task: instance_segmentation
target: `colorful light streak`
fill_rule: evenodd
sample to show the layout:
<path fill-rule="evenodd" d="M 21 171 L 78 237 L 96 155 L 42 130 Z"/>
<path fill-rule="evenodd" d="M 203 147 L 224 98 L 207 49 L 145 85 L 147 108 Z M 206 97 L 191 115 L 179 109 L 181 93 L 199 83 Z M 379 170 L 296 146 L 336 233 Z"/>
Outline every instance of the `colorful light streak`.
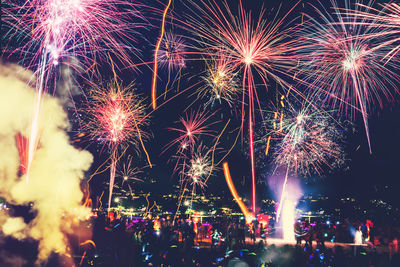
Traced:
<path fill-rule="evenodd" d="M 331 168 L 331 163 L 339 164 L 343 162 L 343 153 L 340 146 L 336 141 L 341 139 L 340 134 L 330 113 L 326 111 L 316 109 L 312 100 L 314 98 L 309 98 L 307 102 L 294 101 L 287 104 L 281 122 L 281 127 L 277 128 L 275 123 L 267 135 L 263 140 L 272 140 L 277 143 L 274 145 L 273 162 L 279 167 L 286 167 L 286 172 L 283 187 L 277 212 L 277 222 L 279 218 L 285 196 L 287 183 L 289 174 L 300 175 L 309 175 L 314 172 L 321 176 L 325 168 Z M 276 122 L 278 112 L 274 112 L 272 122 Z"/>
<path fill-rule="evenodd" d="M 165 30 L 165 22 L 167 13 L 172 1 L 173 0 L 169 0 L 167 5 L 164 10 L 163 14 L 162 19 L 161 31 L 160 36 L 155 48 L 154 57 L 154 62 L 153 75 L 151 92 L 152 102 L 152 106 L 155 110 L 157 106 L 156 101 L 157 96 L 156 95 L 157 75 L 158 71 L 158 54 Z"/>
<path fill-rule="evenodd" d="M 361 112 L 370 152 L 372 154 L 368 117 L 375 102 L 383 108 L 383 99 L 391 100 L 398 91 L 395 81 L 399 81 L 398 75 L 394 72 L 397 68 L 395 61 L 385 64 L 384 58 L 391 49 L 386 46 L 382 46 L 382 37 L 385 33 L 373 25 L 370 25 L 358 17 L 354 17 L 354 13 L 365 14 L 366 11 L 360 10 L 360 6 L 356 5 L 356 10 L 349 10 L 349 1 L 344 1 L 346 7 L 340 8 L 335 1 L 331 0 L 334 15 L 327 12 L 325 8 L 313 7 L 318 16 L 307 15 L 302 29 L 299 33 L 299 40 L 300 48 L 298 52 L 300 60 L 298 77 L 313 93 L 318 94 L 329 103 L 338 104 L 340 111 L 350 108 L 353 116 L 355 112 Z"/>
<path fill-rule="evenodd" d="M 77 57 L 90 65 L 98 59 L 98 55 L 106 51 L 112 51 L 121 61 L 132 65 L 127 52 L 127 43 L 134 40 L 127 32 L 143 25 L 130 23 L 132 16 L 139 17 L 141 13 L 137 11 L 135 4 L 125 1 L 114 0 L 105 2 L 97 0 L 34 0 L 25 2 L 15 1 L 5 1 L 4 12 L 9 29 L 4 36 L 7 39 L 17 38 L 23 45 L 11 51 L 11 55 L 21 53 L 22 62 L 27 64 L 29 68 L 33 68 L 38 79 L 36 83 L 36 96 L 33 108 L 33 115 L 29 138 L 26 180 L 28 184 L 34 155 L 40 138 L 40 129 L 38 129 L 43 95 L 50 90 L 48 83 L 55 77 L 55 71 L 61 60 L 67 64 L 71 62 L 67 59 Z M 126 6 L 132 9 L 129 11 L 125 11 Z M 70 66 L 75 68 L 78 66 Z"/>
<path fill-rule="evenodd" d="M 107 90 L 95 86 L 91 94 L 91 98 L 85 111 L 88 118 L 88 123 L 84 126 L 92 139 L 107 145 L 111 151 L 110 175 L 109 190 L 109 208 L 110 210 L 113 189 L 116 173 L 116 167 L 119 157 L 117 153 L 120 146 L 130 143 L 137 147 L 141 144 L 144 149 L 142 137 L 146 137 L 149 135 L 143 131 L 142 127 L 147 124 L 145 109 L 140 98 L 131 90 L 131 86 L 123 89 L 116 82 L 110 84 Z"/>
<path fill-rule="evenodd" d="M 239 3 L 239 16 L 235 17 L 231 11 L 226 1 L 223 2 L 223 9 L 218 5 L 216 1 L 201 1 L 200 4 L 192 3 L 195 8 L 200 12 L 198 20 L 195 16 L 188 25 L 192 25 L 194 33 L 200 36 L 199 43 L 206 48 L 209 54 L 214 54 L 221 53 L 229 60 L 228 63 L 233 70 L 241 70 L 243 74 L 242 87 L 242 126 L 244 125 L 245 111 L 245 95 L 247 92 L 248 98 L 248 120 L 249 144 L 252 179 L 252 204 L 254 216 L 256 211 L 255 163 L 253 139 L 254 111 L 255 107 L 259 104 L 253 73 L 258 73 L 260 78 L 267 89 L 267 79 L 270 78 L 281 84 L 288 84 L 279 76 L 288 74 L 288 70 L 292 67 L 295 62 L 294 57 L 288 54 L 292 49 L 292 41 L 287 42 L 283 40 L 286 33 L 278 31 L 287 15 L 281 19 L 276 21 L 268 22 L 263 18 L 266 11 L 262 9 L 256 21 L 253 21 L 251 14 L 245 11 L 241 1 Z M 297 2 L 292 9 L 298 4 Z"/>
<path fill-rule="evenodd" d="M 231 177 L 228 164 L 229 163 L 225 162 L 223 164 L 223 169 L 225 178 L 228 186 L 232 195 L 239 206 L 245 218 L 247 224 L 251 223 L 254 219 L 255 218 L 252 213 L 247 210 L 247 208 L 239 196 L 237 192 Z"/>

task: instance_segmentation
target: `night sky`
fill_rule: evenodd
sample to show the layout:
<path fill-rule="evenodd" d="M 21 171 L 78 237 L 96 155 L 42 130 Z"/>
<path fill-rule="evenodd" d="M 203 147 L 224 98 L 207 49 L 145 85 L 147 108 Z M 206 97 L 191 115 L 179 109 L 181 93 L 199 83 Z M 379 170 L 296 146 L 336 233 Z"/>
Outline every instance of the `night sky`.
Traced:
<path fill-rule="evenodd" d="M 392 103 L 386 103 L 383 111 L 375 107 L 369 118 L 371 141 L 373 154 L 370 155 L 361 116 L 357 113 L 352 120 L 354 129 L 347 129 L 342 142 L 347 161 L 345 168 L 328 171 L 321 177 L 314 175 L 308 178 L 302 179 L 303 189 L 306 193 L 321 194 L 339 198 L 341 196 L 355 196 L 363 201 L 376 198 L 386 200 L 399 207 L 398 188 L 399 180 L 398 168 L 400 164 L 398 153 L 400 146 L 400 125 L 399 118 L 400 112 L 398 99 L 393 99 Z M 146 144 L 153 164 L 155 165 L 153 169 L 146 168 L 144 177 L 156 179 L 156 183 L 141 184 L 140 187 L 156 194 L 172 190 L 172 185 L 178 185 L 178 175 L 171 176 L 174 162 L 167 163 L 175 150 L 172 149 L 161 155 L 164 146 L 178 135 L 166 128 L 179 125 L 177 122 L 187 106 L 195 102 L 195 97 L 191 96 L 192 90 L 175 98 L 152 115 L 150 129 L 153 136 Z M 227 159 L 230 165 L 233 178 L 240 193 L 250 198 L 251 192 L 251 177 L 249 160 L 244 151 L 246 144 L 239 142 Z M 150 107 L 151 69 L 142 66 L 136 75 L 130 71 L 121 73 L 121 78 L 128 83 L 133 77 L 139 91 L 145 96 Z M 277 1 L 247 1 L 243 4 L 247 10 L 253 10 L 255 16 L 262 5 L 268 12 L 266 17 L 274 15 L 277 8 L 281 7 L 279 14 L 285 14 L 296 1 Z M 215 172 L 204 191 L 205 193 L 222 194 L 227 198 L 231 198 L 220 165 L 220 169 Z M 204 69 L 204 65 L 200 63 L 187 61 L 187 67 L 182 72 L 181 89 L 193 84 L 200 79 L 195 75 Z M 152 60 L 152 48 L 158 37 L 151 29 L 143 34 L 148 43 L 143 45 L 142 49 L 145 62 Z M 220 113 L 224 116 L 216 130 L 222 129 L 225 119 L 230 118 L 234 120 L 233 125 L 239 126 L 239 116 L 233 112 L 219 109 L 215 117 L 220 120 Z M 312 10 L 306 3 L 305 6 L 300 5 L 292 12 L 287 21 L 295 21 L 288 25 L 296 25 L 300 12 L 311 14 Z M 93 194 L 98 195 L 102 190 L 102 180 L 108 179 L 108 173 L 94 178 L 92 184 Z M 267 183 L 257 183 L 257 199 L 273 197 L 269 191 Z M 160 70 L 158 85 L 158 95 L 163 92 L 167 78 L 165 70 Z M 181 19 L 188 10 L 175 2 L 174 10 Z M 271 93 L 265 95 L 264 103 L 268 103 L 274 96 L 275 85 L 273 81 L 269 89 Z M 263 173 L 257 170 L 257 180 L 265 181 L 270 173 L 268 169 Z M 198 100 L 190 107 L 195 110 L 202 106 L 202 101 Z M 99 157 L 92 169 L 108 156 L 106 154 Z M 173 96 L 177 89 L 172 89 L 168 96 Z M 235 7 L 237 1 L 230 1 L 230 6 Z M 172 27 L 183 34 L 191 34 Z M 141 164 L 145 164 L 145 160 L 141 154 Z M 229 138 L 235 138 L 233 133 Z M 315 1 L 310 2 L 314 4 L 319 4 Z M 330 1 L 320 1 L 324 3 Z"/>
<path fill-rule="evenodd" d="M 328 171 L 323 177 L 314 176 L 302 180 L 304 192 L 325 194 L 335 197 L 351 195 L 366 200 L 377 198 L 387 200 L 399 207 L 398 187 L 400 159 L 399 155 L 400 147 L 400 111 L 399 94 L 389 103 L 385 103 L 384 109 L 374 108 L 369 117 L 370 134 L 373 154 L 370 155 L 361 116 L 357 113 L 353 119 L 353 129 L 348 129 L 342 142 L 347 159 L 345 168 Z M 203 107 L 203 102 L 192 95 L 193 91 L 189 90 L 170 101 L 152 114 L 148 130 L 152 136 L 146 143 L 154 168 L 143 168 L 145 182 L 138 185 L 144 191 L 149 191 L 155 194 L 171 191 L 173 185 L 178 185 L 178 176 L 171 173 L 175 162 L 167 162 L 175 152 L 173 148 L 162 154 L 163 147 L 178 135 L 166 128 L 178 126 L 179 116 L 183 115 L 186 108 L 194 102 L 190 109 L 197 110 Z M 247 145 L 240 138 L 234 150 L 226 159 L 229 163 L 232 176 L 241 195 L 251 197 L 251 179 L 249 159 L 244 151 Z M 150 94 L 152 70 L 152 64 L 145 66 L 140 66 L 137 70 L 121 69 L 118 74 L 124 85 L 134 81 L 138 92 L 144 96 L 148 105 L 148 111 L 151 111 Z M 139 30 L 137 47 L 141 52 L 140 59 L 133 57 L 135 62 L 151 62 L 155 43 L 159 35 L 159 19 L 152 19 L 153 27 Z M 263 6 L 267 11 L 265 17 L 272 18 L 280 6 L 279 17 L 287 13 L 297 1 L 289 0 L 281 1 L 270 0 L 266 1 L 242 1 L 246 10 L 252 10 L 255 17 Z M 228 118 L 232 120 L 229 130 L 233 130 L 240 125 L 240 104 L 236 104 L 236 110 L 221 106 L 213 109 L 209 108 L 209 112 L 217 111 L 213 121 L 220 121 L 213 129 L 219 133 Z M 182 71 L 179 92 L 201 80 L 200 74 L 204 69 L 204 63 L 187 61 L 186 66 Z M 220 165 L 218 169 L 213 175 L 204 191 L 206 193 L 221 194 L 227 198 L 231 198 Z M 87 140 L 76 145 L 87 149 L 93 153 L 95 161 L 88 175 L 98 167 L 109 155 L 102 145 Z M 317 1 L 302 1 L 292 12 L 286 20 L 288 27 L 297 25 L 301 13 L 314 14 L 308 3 L 319 5 Z M 91 182 L 91 192 L 94 200 L 104 190 L 104 183 L 110 175 L 106 172 L 94 177 Z M 174 16 L 185 21 L 185 16 L 191 16 L 193 10 L 189 10 L 179 1 L 175 1 L 173 9 Z M 267 93 L 262 93 L 262 104 L 273 102 L 275 95 L 275 83 L 271 82 Z M 167 69 L 159 69 L 158 95 L 163 94 L 167 78 Z M 272 197 L 266 183 L 257 183 L 257 195 L 259 199 Z M 129 149 L 128 153 L 134 155 L 136 160 L 135 165 L 140 167 L 147 165 L 143 153 Z M 174 31 L 193 38 L 192 34 L 168 23 L 165 31 Z M 257 179 L 261 181 L 266 180 L 271 170 L 264 168 L 264 170 L 257 169 Z M 100 70 L 103 80 L 112 79 L 108 66 L 101 66 Z M 235 137 L 235 133 L 226 135 L 221 142 L 225 147 L 229 147 Z M 177 80 L 168 95 L 169 99 L 177 93 Z M 228 3 L 236 13 L 237 0 Z M 74 111 L 69 108 L 69 114 L 72 121 L 76 120 Z M 71 134 L 72 139 L 79 130 L 74 122 L 74 128 Z M 164 7 L 158 3 L 148 1 L 149 6 Z M 324 0 L 320 2 L 328 8 L 329 0 Z M 18 61 L 12 57 L 6 61 Z M 76 96 L 78 104 L 82 96 Z M 149 183 L 152 178 L 157 183 Z M 186 5 L 191 6 L 189 1 Z"/>

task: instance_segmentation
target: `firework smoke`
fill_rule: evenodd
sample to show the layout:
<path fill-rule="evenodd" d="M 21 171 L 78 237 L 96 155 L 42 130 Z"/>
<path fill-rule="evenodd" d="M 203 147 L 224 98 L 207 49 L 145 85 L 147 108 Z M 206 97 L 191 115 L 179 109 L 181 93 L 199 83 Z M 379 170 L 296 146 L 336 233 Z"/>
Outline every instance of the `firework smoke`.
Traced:
<path fill-rule="evenodd" d="M 88 213 L 86 209 L 80 205 L 83 195 L 80 189 L 80 180 L 92 162 L 92 157 L 90 153 L 76 149 L 70 145 L 69 138 L 65 131 L 68 127 L 67 116 L 56 99 L 45 95 L 42 105 L 39 127 L 41 133 L 38 147 L 30 172 L 30 181 L 28 185 L 25 181 L 24 174 L 19 171 L 20 165 L 23 161 L 17 147 L 16 136 L 21 135 L 28 136 L 30 131 L 35 94 L 34 90 L 26 86 L 26 82 L 33 74 L 26 72 L 17 66 L 0 66 L 0 148 L 2 152 L 0 156 L 0 197 L 4 198 L 7 202 L 16 205 L 26 205 L 33 202 L 33 209 L 36 213 L 36 217 L 27 224 L 21 217 L 10 217 L 4 213 L 1 217 L 0 228 L 2 233 L 18 239 L 32 238 L 39 241 L 38 263 L 46 260 L 53 251 L 62 254 L 67 252 L 66 233 L 70 232 L 74 221 Z"/>
<path fill-rule="evenodd" d="M 282 187 L 282 180 L 285 180 L 284 172 L 280 174 L 275 174 L 268 178 L 268 184 L 271 189 L 273 194 L 280 200 L 279 206 L 282 207 L 282 213 L 280 222 L 282 227 L 282 238 L 286 241 L 294 241 L 294 225 L 296 217 L 295 210 L 298 201 L 302 195 L 302 190 L 298 179 L 292 179 L 288 180 L 284 190 Z"/>

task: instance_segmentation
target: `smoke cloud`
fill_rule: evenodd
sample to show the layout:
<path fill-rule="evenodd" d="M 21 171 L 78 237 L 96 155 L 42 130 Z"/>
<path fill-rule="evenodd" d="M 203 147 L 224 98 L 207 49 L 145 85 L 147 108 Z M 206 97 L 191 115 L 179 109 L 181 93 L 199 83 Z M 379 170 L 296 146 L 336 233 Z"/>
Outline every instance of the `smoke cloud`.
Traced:
<path fill-rule="evenodd" d="M 298 178 L 288 177 L 284 192 L 282 192 L 285 178 L 283 175 L 276 174 L 268 178 L 269 189 L 270 188 L 276 199 L 280 202 L 282 202 L 278 204 L 281 205 L 280 209 L 277 209 L 277 212 L 280 212 L 280 219 L 279 221 L 282 227 L 282 237 L 284 241 L 291 242 L 295 241 L 294 225 L 296 217 L 295 209 L 298 202 L 302 195 L 302 190 Z M 283 197 L 281 197 L 283 193 Z"/>
<path fill-rule="evenodd" d="M 35 91 L 27 85 L 33 74 L 15 65 L 0 66 L 0 197 L 5 199 L 9 203 L 16 205 L 28 205 L 32 203 L 36 216 L 28 224 L 20 217 L 12 217 L 7 214 L 1 214 L 0 231 L 4 234 L 18 239 L 33 238 L 39 242 L 39 248 L 38 263 L 46 260 L 53 251 L 62 254 L 67 252 L 67 242 L 65 234 L 69 233 L 73 223 L 87 215 L 89 210 L 81 206 L 83 194 L 79 187 L 85 171 L 89 169 L 93 159 L 89 152 L 79 150 L 71 145 L 66 131 L 69 126 L 66 114 L 56 98 L 46 95 L 43 99 L 41 110 L 39 127 L 40 135 L 39 144 L 34 157 L 29 177 L 29 183 L 27 183 L 25 175 L 20 176 L 19 168 L 21 162 L 16 140 L 17 135 L 29 136 L 35 95 Z"/>

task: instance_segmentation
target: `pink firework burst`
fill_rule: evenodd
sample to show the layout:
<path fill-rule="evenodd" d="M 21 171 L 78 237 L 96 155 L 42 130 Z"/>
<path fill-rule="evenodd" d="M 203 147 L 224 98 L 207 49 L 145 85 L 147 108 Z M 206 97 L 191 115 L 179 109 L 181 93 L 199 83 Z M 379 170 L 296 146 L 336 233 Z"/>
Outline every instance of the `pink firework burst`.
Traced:
<path fill-rule="evenodd" d="M 6 1 L 4 11 L 10 26 L 6 36 L 18 38 L 24 45 L 16 50 L 22 54 L 23 58 L 29 58 L 28 66 L 39 60 L 50 68 L 58 63 L 60 59 L 72 56 L 78 56 L 90 65 L 99 59 L 98 54 L 113 53 L 123 62 L 130 63 L 130 57 L 127 51 L 135 49 L 130 45 L 134 40 L 133 30 L 144 25 L 137 20 L 143 17 L 138 10 L 143 5 L 122 0 L 101 1 L 97 0 L 33 0 L 31 1 Z"/>
<path fill-rule="evenodd" d="M 281 76 L 286 77 L 296 62 L 295 57 L 289 52 L 293 51 L 293 41 L 286 41 L 286 31 L 280 31 L 284 20 L 286 16 L 279 20 L 269 21 L 265 19 L 265 10 L 261 9 L 258 19 L 254 20 L 250 12 L 245 12 L 241 0 L 239 3 L 239 16 L 234 16 L 226 0 L 221 8 L 215 0 L 201 1 L 201 5 L 194 3 L 193 4 L 199 12 L 198 19 L 194 18 L 189 24 L 200 38 L 199 43 L 206 48 L 209 54 L 214 54 L 221 52 L 228 58 L 233 70 L 237 70 L 242 72 L 242 103 L 242 124 L 244 124 L 245 112 L 245 95 L 248 94 L 248 124 L 249 144 L 252 179 L 252 192 L 253 212 L 256 212 L 255 162 L 253 138 L 254 111 L 256 106 L 259 104 L 254 75 L 255 73 L 267 89 L 268 86 L 268 79 L 272 79 L 288 88 L 290 87 Z"/>
<path fill-rule="evenodd" d="M 208 136 L 215 137 L 215 131 L 211 130 L 210 126 L 215 124 L 218 122 L 209 122 L 211 117 L 216 113 L 201 112 L 200 109 L 196 111 L 190 111 L 190 113 L 186 113 L 185 116 L 180 118 L 179 123 L 184 127 L 180 128 L 176 128 L 172 127 L 168 129 L 176 132 L 180 135 L 167 145 L 164 150 L 166 150 L 177 144 L 179 145 L 178 151 L 189 149 L 191 151 L 193 151 L 194 147 L 199 140 L 199 136 Z"/>
<path fill-rule="evenodd" d="M 144 149 L 143 141 L 148 135 L 141 129 L 147 123 L 144 105 L 138 95 L 131 90 L 131 87 L 123 88 L 116 81 L 108 86 L 107 91 L 100 87 L 94 87 L 90 95 L 90 100 L 85 111 L 88 118 L 88 122 L 85 127 L 89 132 L 92 139 L 108 145 L 111 151 L 110 164 L 110 173 L 109 192 L 108 209 L 111 209 L 111 202 L 117 168 L 118 154 L 118 149 L 120 145 L 131 143 L 136 146 L 141 143 Z"/>
<path fill-rule="evenodd" d="M 371 146 L 368 122 L 368 117 L 372 108 L 376 103 L 383 108 L 383 99 L 392 99 L 395 93 L 399 93 L 394 82 L 399 81 L 398 76 L 393 70 L 397 68 L 393 62 L 386 64 L 383 59 L 389 50 L 385 47 L 379 47 L 380 40 L 375 33 L 376 29 L 351 16 L 356 11 L 348 9 L 348 1 L 342 10 L 337 6 L 336 1 L 332 0 L 333 10 L 331 15 L 324 9 L 314 8 L 318 16 L 313 17 L 307 14 L 308 21 L 304 23 L 299 35 L 300 46 L 299 53 L 300 60 L 298 77 L 306 86 L 316 94 L 320 94 L 326 101 L 339 105 L 339 110 L 351 110 L 351 113 L 360 112 L 362 116 L 368 143 L 371 152 Z"/>
<path fill-rule="evenodd" d="M 185 54 L 186 50 L 186 45 L 184 41 L 183 37 L 174 34 L 169 31 L 164 37 L 158 52 L 158 59 L 160 63 L 160 67 L 166 67 L 170 70 L 180 69 L 185 67 L 185 62 L 186 58 Z"/>
<path fill-rule="evenodd" d="M 162 153 L 174 146 L 177 146 L 175 155 L 171 158 L 176 161 L 173 173 L 176 173 L 178 170 L 180 165 L 187 164 L 188 157 L 190 157 L 195 151 L 196 144 L 200 143 L 200 138 L 209 137 L 213 139 L 215 138 L 215 131 L 209 128 L 215 124 L 219 121 L 211 121 L 211 119 L 215 113 L 201 112 L 200 108 L 199 110 L 195 111 L 189 111 L 191 112 L 184 115 L 186 116 L 179 119 L 179 123 L 181 124 L 182 128 L 178 128 L 172 127 L 168 129 L 179 134 L 179 136 L 166 145 Z"/>
<path fill-rule="evenodd" d="M 375 29 L 376 31 L 368 36 L 374 38 L 378 37 L 380 41 L 379 45 L 376 47 L 386 47 L 388 51 L 384 58 L 388 61 L 391 60 L 400 50 L 400 5 L 395 2 L 378 4 L 380 7 L 380 9 L 374 8 L 369 4 L 364 4 L 357 2 L 357 6 L 362 7 L 354 10 L 350 10 L 347 12 L 349 16 L 356 20 L 360 24 L 368 26 Z"/>
<path fill-rule="evenodd" d="M 90 93 L 90 100 L 87 105 L 87 107 L 84 111 L 87 115 L 89 121 L 85 126 L 94 140 L 107 144 L 111 148 L 115 148 L 122 144 L 130 142 L 137 145 L 142 137 L 146 138 L 149 135 L 141 128 L 147 124 L 145 109 L 141 98 L 131 90 L 131 86 L 126 88 L 121 88 L 116 82 L 110 84 L 108 88 L 95 87 Z"/>

